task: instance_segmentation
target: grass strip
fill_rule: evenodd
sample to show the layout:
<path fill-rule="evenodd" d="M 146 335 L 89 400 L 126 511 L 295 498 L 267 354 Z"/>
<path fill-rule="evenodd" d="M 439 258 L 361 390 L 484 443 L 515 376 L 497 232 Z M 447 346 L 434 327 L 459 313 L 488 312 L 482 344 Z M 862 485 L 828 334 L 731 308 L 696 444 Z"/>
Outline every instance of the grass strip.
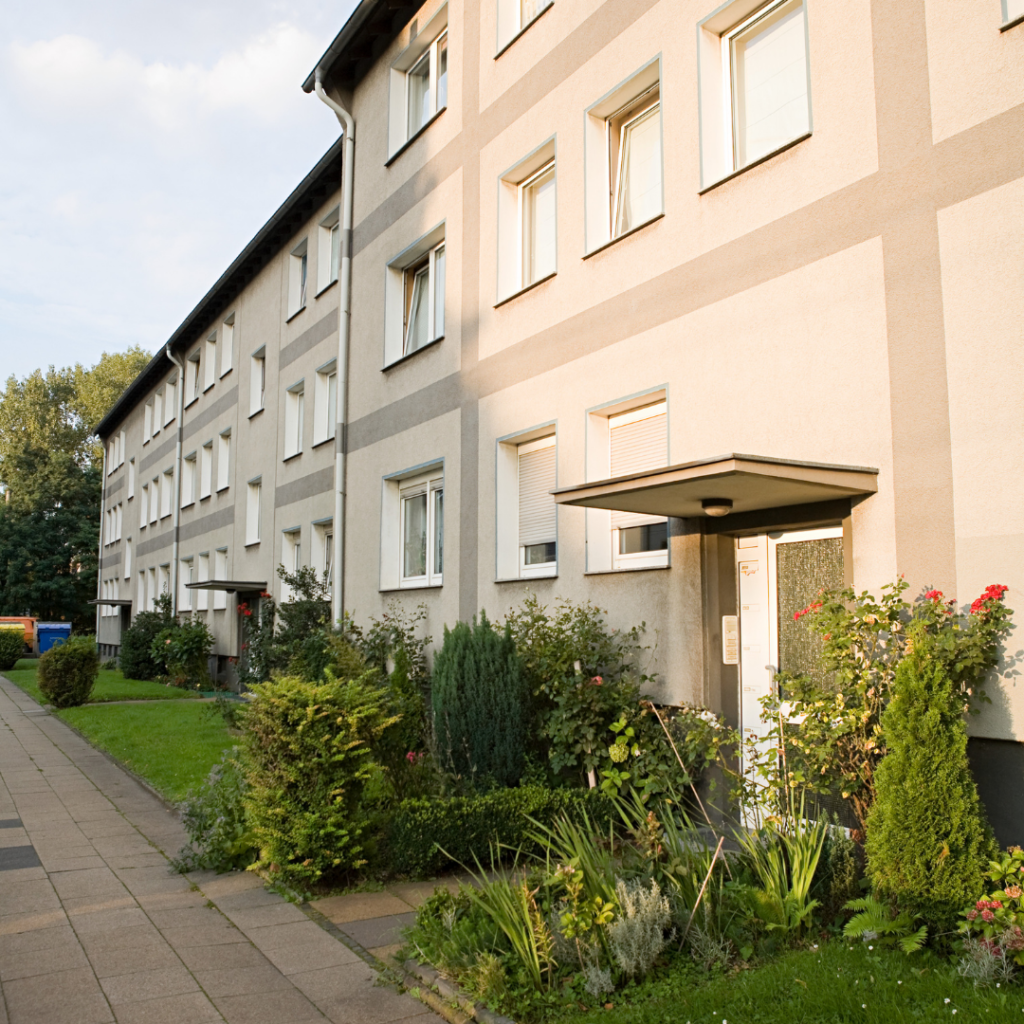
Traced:
<path fill-rule="evenodd" d="M 614 1009 L 598 1008 L 556 1016 L 550 1024 L 725 1024 L 894 1024 L 913 1021 L 984 1022 L 1024 1022 L 1024 992 L 1020 985 L 978 988 L 959 978 L 952 964 L 926 953 L 911 956 L 869 945 L 832 941 L 816 948 L 789 953 L 754 969 L 709 977 L 687 963 L 668 971 L 661 977 L 606 997 Z"/>
<path fill-rule="evenodd" d="M 198 698 L 197 693 L 153 682 L 125 679 L 120 670 L 101 669 L 89 700 L 89 704 L 128 700 L 177 700 Z M 20 659 L 14 669 L 3 673 L 4 677 L 16 685 L 41 704 L 47 703 L 38 686 L 38 661 L 34 659 Z"/>
<path fill-rule="evenodd" d="M 190 789 L 202 782 L 225 751 L 238 742 L 210 704 L 178 701 L 155 701 L 147 704 L 123 705 L 88 705 L 57 712 L 58 716 L 77 729 L 95 745 L 111 754 L 145 779 L 169 800 L 180 801 Z"/>

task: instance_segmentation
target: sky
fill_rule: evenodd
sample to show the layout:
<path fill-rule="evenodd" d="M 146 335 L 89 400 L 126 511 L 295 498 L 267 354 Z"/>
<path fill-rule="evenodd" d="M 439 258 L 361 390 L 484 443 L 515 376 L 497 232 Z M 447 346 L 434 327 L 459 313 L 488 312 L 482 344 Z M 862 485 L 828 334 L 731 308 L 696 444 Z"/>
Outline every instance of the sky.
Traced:
<path fill-rule="evenodd" d="M 12 374 L 23 377 L 39 367 L 95 363 L 101 355 L 138 344 L 154 353 L 340 133 L 334 114 L 299 86 L 356 5 L 347 0 L 0 0 L 0 386 Z"/>

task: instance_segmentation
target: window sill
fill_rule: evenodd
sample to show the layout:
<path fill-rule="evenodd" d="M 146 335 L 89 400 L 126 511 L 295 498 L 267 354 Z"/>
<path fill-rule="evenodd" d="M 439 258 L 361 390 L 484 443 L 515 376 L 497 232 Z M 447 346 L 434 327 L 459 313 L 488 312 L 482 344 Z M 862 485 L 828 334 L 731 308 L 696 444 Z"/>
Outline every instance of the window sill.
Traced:
<path fill-rule="evenodd" d="M 302 455 L 302 450 L 291 454 L 284 457 L 282 461 L 286 463 L 295 459 Z"/>
<path fill-rule="evenodd" d="M 412 352 L 407 354 L 384 366 L 381 372 L 386 372 L 412 359 L 443 341 L 445 336 L 441 335 Z"/>
<path fill-rule="evenodd" d="M 233 372 L 233 367 L 229 367 L 228 369 L 222 371 L 220 378 L 222 380 L 228 375 Z"/>
<path fill-rule="evenodd" d="M 664 210 L 644 222 L 609 240 L 587 253 L 582 258 L 585 260 L 594 256 L 615 244 L 640 231 L 663 218 L 665 215 Z"/>
<path fill-rule="evenodd" d="M 334 440 L 334 436 L 331 436 L 320 441 L 316 442 L 311 446 L 311 450 L 316 450 L 321 447 L 328 444 Z"/>
<path fill-rule="evenodd" d="M 261 408 L 249 414 L 248 418 L 250 421 L 256 417 L 264 412 L 264 408 L 262 406 Z"/>
<path fill-rule="evenodd" d="M 1024 14 L 1008 21 L 1000 26 L 1000 32 L 1004 32 L 1024 23 Z"/>
<path fill-rule="evenodd" d="M 220 488 L 216 491 L 217 496 L 218 495 L 222 494 L 229 490 L 230 485 L 226 485 Z"/>
<path fill-rule="evenodd" d="M 173 513 L 169 512 L 160 516 L 160 520 L 159 521 L 161 522 L 172 517 Z"/>
<path fill-rule="evenodd" d="M 255 541 L 247 542 L 243 547 L 247 549 L 257 546 L 261 543 L 260 539 Z"/>
<path fill-rule="evenodd" d="M 697 195 L 703 195 L 711 191 L 756 167 L 772 159 L 776 156 L 794 147 L 812 136 L 812 132 L 808 131 L 752 162 L 724 176 L 699 190 Z"/>
<path fill-rule="evenodd" d="M 499 578 L 492 581 L 496 584 L 525 583 L 529 583 L 536 580 L 549 580 L 558 578 L 558 571 L 550 573 L 506 578 Z"/>
<path fill-rule="evenodd" d="M 380 588 L 379 593 L 385 594 L 418 591 L 429 589 L 442 589 L 443 584 L 431 584 L 426 583 L 396 587 Z"/>
<path fill-rule="evenodd" d="M 181 506 L 181 509 L 184 510 L 194 507 L 195 503 L 194 501 L 189 501 L 191 502 L 186 503 Z"/>
<path fill-rule="evenodd" d="M 209 391 L 214 387 L 215 387 L 216 381 L 206 386 L 203 390 L 203 394 L 205 394 Z"/>
<path fill-rule="evenodd" d="M 384 165 L 387 169 L 444 113 L 447 108 L 446 106 L 441 108 L 412 136 L 408 139 L 385 161 Z"/>
<path fill-rule="evenodd" d="M 189 408 L 198 401 L 198 396 L 195 396 L 185 403 L 184 409 L 188 409 Z"/>
<path fill-rule="evenodd" d="M 335 278 L 322 288 L 315 294 L 314 299 L 318 300 L 322 296 L 338 283 L 338 279 Z"/>
<path fill-rule="evenodd" d="M 201 505 L 204 502 L 209 501 L 211 497 L 211 494 L 204 494 L 206 495 L 201 495 L 199 500 Z"/>
<path fill-rule="evenodd" d="M 493 308 L 497 309 L 544 283 L 557 275 L 557 271 L 552 271 L 551 273 L 529 284 L 494 304 Z"/>
<path fill-rule="evenodd" d="M 553 7 L 553 0 L 547 6 L 540 11 L 507 42 L 498 51 L 494 56 L 494 60 L 498 59 L 511 47 L 548 11 Z"/>
<path fill-rule="evenodd" d="M 306 304 L 304 304 L 290 314 L 286 319 L 285 324 L 290 323 L 294 319 L 300 315 L 306 308 Z"/>
<path fill-rule="evenodd" d="M 617 574 L 653 571 L 663 571 L 671 568 L 670 564 L 663 564 L 659 565 L 652 565 L 616 568 L 605 570 L 584 571 L 584 576 L 591 576 Z"/>

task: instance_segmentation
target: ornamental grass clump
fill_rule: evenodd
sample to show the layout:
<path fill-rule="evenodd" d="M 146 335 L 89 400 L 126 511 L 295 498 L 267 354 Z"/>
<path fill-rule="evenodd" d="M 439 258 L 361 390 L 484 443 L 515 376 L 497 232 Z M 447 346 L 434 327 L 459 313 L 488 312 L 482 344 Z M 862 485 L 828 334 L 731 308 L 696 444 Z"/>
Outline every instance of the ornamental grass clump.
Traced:
<path fill-rule="evenodd" d="M 387 713 L 387 694 L 376 685 L 375 671 L 350 681 L 331 679 L 313 685 L 296 678 L 280 678 L 255 686 L 245 721 L 244 747 L 248 789 L 243 800 L 258 856 L 253 868 L 285 883 L 305 885 L 318 882 L 324 875 L 357 868 L 366 863 L 365 837 L 369 827 L 369 808 L 363 803 L 368 782 L 381 772 L 372 755 L 372 745 L 396 719 Z"/>

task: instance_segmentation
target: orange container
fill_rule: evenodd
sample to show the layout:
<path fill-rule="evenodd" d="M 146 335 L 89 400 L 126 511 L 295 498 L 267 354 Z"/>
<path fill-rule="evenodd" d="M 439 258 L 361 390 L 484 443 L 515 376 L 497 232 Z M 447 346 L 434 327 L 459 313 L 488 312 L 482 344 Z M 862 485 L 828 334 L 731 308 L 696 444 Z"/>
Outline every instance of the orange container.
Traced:
<path fill-rule="evenodd" d="M 0 628 L 12 625 L 20 625 L 24 631 L 25 644 L 30 651 L 34 649 L 36 630 L 36 619 L 32 617 L 0 616 Z"/>

